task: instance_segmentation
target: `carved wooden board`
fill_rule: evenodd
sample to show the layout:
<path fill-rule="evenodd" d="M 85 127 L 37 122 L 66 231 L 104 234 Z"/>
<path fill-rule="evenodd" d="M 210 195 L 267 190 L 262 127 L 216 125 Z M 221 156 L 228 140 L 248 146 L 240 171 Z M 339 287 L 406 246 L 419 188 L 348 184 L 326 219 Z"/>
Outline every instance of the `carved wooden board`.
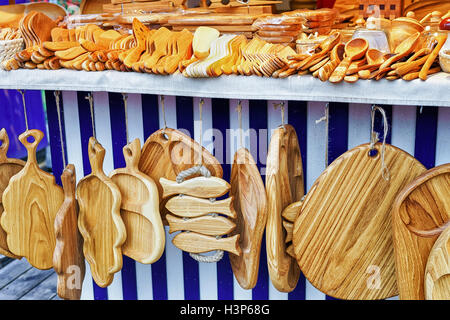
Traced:
<path fill-rule="evenodd" d="M 198 217 L 186 219 L 176 217 L 170 214 L 167 214 L 166 217 L 169 223 L 169 234 L 178 231 L 191 231 L 206 235 L 218 236 L 227 235 L 237 227 L 230 219 L 220 216 L 215 216 L 209 215 Z"/>
<path fill-rule="evenodd" d="M 230 237 L 218 238 L 193 232 L 180 232 L 174 237 L 172 241 L 175 246 L 184 251 L 195 253 L 203 253 L 216 250 L 222 250 L 227 251 L 236 255 L 241 255 L 241 250 L 239 246 L 239 235 L 235 235 Z"/>
<path fill-rule="evenodd" d="M 163 191 L 159 182 L 161 177 L 174 181 L 180 172 L 200 163 L 200 156 L 203 160 L 203 163 L 213 176 L 221 178 L 223 175 L 223 171 L 222 167 L 218 161 L 213 155 L 191 138 L 180 131 L 170 128 L 165 128 L 157 131 L 150 135 L 143 146 L 139 169 L 145 174 L 151 177 L 157 185 L 160 197 L 160 208 L 163 218 L 168 211 L 165 207 L 167 200 L 162 200 Z"/>
<path fill-rule="evenodd" d="M 64 193 L 62 188 L 56 184 L 54 176 L 40 169 L 36 160 L 36 154 L 37 146 L 44 136 L 43 132 L 36 130 L 29 130 L 19 135 L 19 140 L 27 148 L 28 157 L 25 167 L 11 179 L 3 194 L 3 201 L 4 211 L 0 222 L 7 235 L 7 244 L 10 251 L 16 255 L 26 257 L 31 265 L 39 269 L 50 269 L 53 265 L 53 253 L 56 241 L 54 230 L 54 223 L 56 214 L 64 200 Z"/>
<path fill-rule="evenodd" d="M 220 197 L 229 192 L 230 186 L 226 181 L 220 178 L 214 177 L 205 177 L 201 176 L 190 179 L 184 181 L 180 183 L 163 178 L 160 179 L 160 183 L 163 188 L 163 193 L 162 197 L 163 199 L 173 195 L 184 194 L 195 197 L 208 198 L 213 198 Z"/>
<path fill-rule="evenodd" d="M 243 253 L 239 256 L 233 255 L 229 255 L 230 261 L 235 277 L 242 288 L 247 289 L 251 289 L 255 287 L 258 277 L 261 243 L 267 220 L 267 202 L 264 184 L 259 171 L 251 154 L 247 149 L 241 148 L 236 152 L 231 172 L 231 189 L 230 194 L 233 198 L 233 205 L 237 214 L 235 221 L 237 227 L 232 234 L 240 234 L 240 239 L 239 244 Z"/>
<path fill-rule="evenodd" d="M 126 163 L 126 168 L 117 169 L 112 172 L 110 176 L 112 180 L 119 188 L 122 196 L 121 213 L 126 229 L 127 238 L 122 248 L 123 253 L 133 259 L 142 263 L 147 264 L 156 262 L 161 256 L 164 250 L 165 244 L 165 233 L 159 210 L 159 199 L 157 186 L 151 178 L 139 171 L 138 165 L 141 154 L 141 147 L 139 139 L 136 139 L 122 149 Z"/>
<path fill-rule="evenodd" d="M 304 196 L 303 173 L 301 156 L 296 131 L 290 124 L 276 129 L 273 133 L 270 141 L 267 159 L 266 178 L 266 187 L 268 216 L 266 228 L 266 243 L 269 274 L 273 285 L 277 289 L 282 292 L 290 292 L 296 287 L 300 274 L 300 270 L 295 260 L 291 256 L 287 254 L 286 250 L 289 245 L 285 241 L 286 233 L 283 226 L 282 212 L 289 205 L 300 200 Z"/>
<path fill-rule="evenodd" d="M 389 182 L 383 179 L 381 171 L 381 144 L 374 145 L 378 152 L 373 156 L 369 156 L 370 144 L 363 144 L 344 153 L 332 163 L 328 167 L 316 181 L 304 200 L 302 208 L 294 223 L 293 238 L 294 249 L 299 266 L 312 285 L 328 295 L 342 299 L 383 299 L 397 295 L 391 218 L 394 201 L 399 191 L 407 184 L 427 169 L 409 154 L 391 145 L 386 145 L 385 154 L 385 162 L 390 174 Z"/>
<path fill-rule="evenodd" d="M 397 197 L 393 213 L 393 237 L 396 262 L 397 282 L 400 298 L 408 300 L 425 299 L 424 288 L 424 272 L 430 252 L 440 233 L 449 225 L 450 217 L 450 164 L 445 164 L 429 170 L 407 185 Z"/>
<path fill-rule="evenodd" d="M 2 195 L 4 191 L 8 185 L 11 178 L 21 170 L 22 170 L 25 165 L 25 162 L 19 159 L 9 158 L 7 156 L 9 145 L 9 138 L 5 129 L 3 128 L 0 132 L 0 219 L 3 213 Z M 7 235 L 0 225 L 0 254 L 13 258 L 17 258 L 20 259 L 21 257 L 17 256 L 10 252 L 7 243 L 6 239 Z"/>
<path fill-rule="evenodd" d="M 201 216 L 206 215 L 212 213 L 219 213 L 227 216 L 232 218 L 236 218 L 236 213 L 233 207 L 233 198 L 231 197 L 221 200 L 216 200 L 212 202 L 208 199 L 197 198 L 190 196 L 184 195 L 180 195 L 169 199 L 166 204 L 166 208 L 171 212 L 179 216 L 188 218 Z"/>
<path fill-rule="evenodd" d="M 426 267 L 425 274 L 425 298 L 428 300 L 450 300 L 450 225 L 441 234 L 436 241 L 430 253 Z"/>
<path fill-rule="evenodd" d="M 94 280 L 101 287 L 106 287 L 112 282 L 114 274 L 122 268 L 122 252 L 121 248 L 126 239 L 126 230 L 120 214 L 121 198 L 121 194 L 119 189 L 103 171 L 103 164 L 105 153 L 105 149 L 97 142 L 95 138 L 91 137 L 89 141 L 89 145 L 88 150 L 92 173 L 79 181 L 76 191 L 77 198 L 80 206 L 78 223 L 79 229 L 84 239 L 83 252 L 90 265 L 91 272 Z"/>
<path fill-rule="evenodd" d="M 57 285 L 57 292 L 59 297 L 69 300 L 79 300 L 81 296 L 82 285 L 85 274 L 85 261 L 83 251 L 83 239 L 79 232 L 77 223 L 78 219 L 78 204 L 75 196 L 76 186 L 76 180 L 75 165 L 69 164 L 64 170 L 61 176 L 62 183 L 65 196 L 64 201 L 57 213 L 55 219 L 54 228 L 56 239 L 56 244 L 53 256 L 53 266 L 58 276 Z"/>

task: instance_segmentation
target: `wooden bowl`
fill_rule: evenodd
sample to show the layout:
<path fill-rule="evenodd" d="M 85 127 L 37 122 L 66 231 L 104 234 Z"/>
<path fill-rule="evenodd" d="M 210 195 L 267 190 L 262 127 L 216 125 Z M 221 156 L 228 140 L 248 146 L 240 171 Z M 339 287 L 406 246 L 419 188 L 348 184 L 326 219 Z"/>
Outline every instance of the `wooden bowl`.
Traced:
<path fill-rule="evenodd" d="M 394 50 L 400 43 L 413 34 L 417 32 L 421 32 L 424 30 L 424 26 L 414 19 L 406 17 L 399 17 L 401 18 L 394 19 L 391 24 L 391 28 L 389 31 L 389 38 L 391 49 Z"/>
<path fill-rule="evenodd" d="M 444 72 L 449 73 L 450 73 L 450 48 L 448 48 L 440 51 L 439 56 L 439 62 L 441 67 Z"/>

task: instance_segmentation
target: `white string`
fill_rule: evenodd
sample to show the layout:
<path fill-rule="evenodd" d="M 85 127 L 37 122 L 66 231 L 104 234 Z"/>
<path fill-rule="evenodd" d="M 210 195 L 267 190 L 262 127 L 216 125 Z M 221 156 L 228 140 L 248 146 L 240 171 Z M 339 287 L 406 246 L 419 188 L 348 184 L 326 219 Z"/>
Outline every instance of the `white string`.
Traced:
<path fill-rule="evenodd" d="M 27 131 L 29 130 L 28 119 L 27 115 L 27 111 L 25 99 L 25 92 L 26 91 L 18 89 L 20 90 L 16 90 L 21 94 L 22 98 L 23 107 L 24 115 L 26 130 Z"/>
<path fill-rule="evenodd" d="M 128 98 L 128 94 L 124 93 L 122 93 L 124 105 L 125 116 L 126 134 L 126 140 L 127 146 L 129 143 L 129 136 L 128 121 L 127 102 Z"/>
<path fill-rule="evenodd" d="M 325 108 L 325 115 L 321 118 L 317 120 L 316 119 L 316 124 L 318 124 L 324 121 L 325 121 L 325 167 L 329 166 L 328 165 L 329 157 L 328 152 L 329 154 L 329 146 L 328 148 L 329 140 L 329 103 L 326 103 Z"/>
<path fill-rule="evenodd" d="M 65 154 L 63 137 L 62 126 L 61 114 L 60 107 L 60 91 L 54 91 L 55 100 L 58 118 L 58 122 L 60 138 L 61 149 L 63 164 L 64 169 L 66 166 L 66 159 Z"/>
<path fill-rule="evenodd" d="M 385 181 L 390 181 L 390 173 L 385 163 L 385 150 L 386 140 L 388 133 L 389 128 L 388 127 L 388 123 L 387 116 L 384 109 L 380 107 L 373 105 L 371 111 L 371 134 L 370 149 L 371 151 L 375 149 L 375 145 L 379 140 L 379 134 L 374 131 L 374 127 L 375 115 L 376 111 L 380 112 L 383 118 L 383 139 L 381 151 L 381 172 L 382 176 Z"/>
<path fill-rule="evenodd" d="M 90 109 L 91 119 L 91 123 L 93 132 L 93 136 L 95 139 L 96 141 L 96 136 L 95 123 L 94 114 L 93 97 L 91 93 L 89 93 L 85 98 L 89 101 Z"/>

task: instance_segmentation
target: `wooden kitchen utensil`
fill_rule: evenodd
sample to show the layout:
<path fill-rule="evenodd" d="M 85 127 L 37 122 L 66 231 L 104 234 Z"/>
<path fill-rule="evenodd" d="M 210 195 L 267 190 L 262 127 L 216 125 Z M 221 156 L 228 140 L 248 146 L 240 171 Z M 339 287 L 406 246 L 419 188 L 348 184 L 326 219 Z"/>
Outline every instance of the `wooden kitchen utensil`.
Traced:
<path fill-rule="evenodd" d="M 286 235 L 283 226 L 282 212 L 289 205 L 300 200 L 304 196 L 303 173 L 301 156 L 296 131 L 291 125 L 286 124 L 274 130 L 269 146 L 267 158 L 266 179 L 266 183 L 267 205 L 268 215 L 266 227 L 266 243 L 267 257 L 269 273 L 272 283 L 276 289 L 282 292 L 291 292 L 296 286 L 300 274 L 300 270 L 295 260 L 289 255 L 286 252 L 287 245 L 285 241 Z"/>
<path fill-rule="evenodd" d="M 211 251 L 218 250 L 227 251 L 236 255 L 241 255 L 241 250 L 239 246 L 239 235 L 235 235 L 231 237 L 218 238 L 197 233 L 193 232 L 180 232 L 174 237 L 172 241 L 174 245 L 184 251 L 192 253 L 203 253 Z"/>
<path fill-rule="evenodd" d="M 241 256 L 231 255 L 229 257 L 233 272 L 238 282 L 243 289 L 251 289 L 255 287 L 258 277 L 261 243 L 267 220 L 267 202 L 265 188 L 260 173 L 252 156 L 248 149 L 244 148 L 239 148 L 234 156 L 234 160 L 231 171 L 231 177 L 230 181 L 231 187 L 230 194 L 233 198 L 233 205 L 237 213 L 235 221 L 237 227 L 230 235 L 239 234 L 240 236 L 239 245 L 242 250 Z"/>
<path fill-rule="evenodd" d="M 450 300 L 450 226 L 448 226 L 437 239 L 430 253 L 426 267 L 425 274 L 425 298 L 428 300 Z"/>
<path fill-rule="evenodd" d="M 8 159 L 7 154 L 9 147 L 9 138 L 5 129 L 3 127 L 0 131 L 0 220 L 4 210 L 2 202 L 2 196 L 9 183 L 10 179 L 16 174 L 22 170 L 25 165 L 25 162 L 19 159 L 9 158 Z M 20 259 L 21 257 L 14 255 L 9 249 L 7 243 L 7 235 L 0 225 L 0 254 L 13 258 Z"/>
<path fill-rule="evenodd" d="M 122 252 L 121 248 L 126 239 L 126 229 L 120 214 L 121 198 L 120 190 L 108 176 L 103 172 L 103 163 L 105 154 L 105 150 L 95 138 L 90 137 L 88 151 L 92 172 L 79 181 L 76 192 L 80 208 L 78 222 L 79 229 L 84 239 L 83 252 L 90 265 L 91 272 L 94 280 L 101 287 L 106 287 L 112 282 L 114 274 L 122 268 Z"/>
<path fill-rule="evenodd" d="M 236 224 L 231 221 L 231 220 L 224 217 L 218 216 L 209 215 L 187 219 L 179 218 L 169 214 L 166 217 L 169 223 L 170 228 L 168 233 L 172 233 L 178 231 L 191 231 L 202 234 L 207 235 L 216 235 L 220 236 L 229 234 L 231 232 L 236 228 Z"/>
<path fill-rule="evenodd" d="M 135 139 L 123 148 L 123 152 L 126 164 L 126 168 L 116 169 L 110 175 L 110 177 L 120 190 L 122 199 L 121 206 L 121 216 L 125 225 L 127 238 L 122 247 L 122 253 L 141 263 L 148 264 L 156 262 L 161 256 L 164 250 L 165 244 L 165 233 L 161 218 L 159 211 L 159 199 L 157 186 L 151 178 L 139 171 L 138 166 L 141 154 L 141 147 L 139 139 Z"/>
<path fill-rule="evenodd" d="M 180 194 L 184 194 L 189 195 L 195 197 L 210 198 L 215 197 L 220 197 L 226 194 L 230 190 L 230 185 L 224 180 L 220 178 L 214 177 L 196 177 L 179 183 L 163 178 L 160 179 L 160 183 L 164 189 L 162 196 L 163 199 L 173 195 Z"/>
<path fill-rule="evenodd" d="M 449 225 L 450 219 L 450 164 L 445 164 L 429 170 L 410 182 L 398 195 L 396 199 L 392 217 L 393 225 L 393 232 L 394 250 L 396 261 L 397 282 L 400 298 L 406 300 L 425 300 L 424 286 L 425 268 L 432 248 L 440 233 Z"/>
<path fill-rule="evenodd" d="M 76 179 L 75 166 L 69 163 L 64 170 L 61 177 L 65 198 L 55 217 L 54 229 L 56 240 L 56 244 L 53 256 L 53 266 L 58 276 L 57 285 L 57 292 L 59 297 L 70 300 L 79 300 L 81 296 L 81 291 L 85 273 L 85 261 L 83 253 L 83 239 L 78 229 L 78 204 L 75 196 L 76 188 Z"/>
<path fill-rule="evenodd" d="M 179 216 L 189 218 L 203 216 L 212 213 L 218 213 L 232 218 L 236 218 L 236 213 L 233 207 L 232 197 L 221 200 L 217 200 L 213 202 L 207 199 L 198 198 L 190 196 L 184 195 L 181 196 L 173 197 L 168 200 L 166 204 L 166 208 L 171 212 Z"/>
<path fill-rule="evenodd" d="M 368 48 L 368 41 L 364 39 L 360 38 L 356 38 L 349 41 L 345 46 L 345 52 L 346 56 L 336 68 L 328 80 L 333 83 L 338 83 L 343 80 L 352 61 L 362 58 L 365 54 Z"/>
<path fill-rule="evenodd" d="M 37 147 L 44 135 L 40 130 L 27 130 L 18 137 L 27 150 L 28 158 L 24 168 L 11 179 L 3 194 L 3 201 L 4 211 L 0 222 L 7 235 L 7 242 L 9 250 L 16 255 L 26 257 L 29 263 L 39 269 L 50 269 L 53 265 L 53 253 L 55 245 L 54 221 L 57 213 L 64 200 L 64 193 L 62 188 L 56 184 L 54 176 L 40 169 L 36 159 L 36 153 Z"/>
<path fill-rule="evenodd" d="M 346 152 L 330 164 L 313 185 L 304 200 L 301 210 L 294 223 L 293 238 L 295 256 L 302 271 L 310 282 L 317 288 L 328 295 L 342 299 L 383 299 L 397 295 L 391 223 L 391 218 L 395 197 L 404 186 L 426 170 L 416 159 L 407 153 L 391 145 L 378 143 L 361 145 Z M 388 169 L 389 177 L 384 169 Z"/>

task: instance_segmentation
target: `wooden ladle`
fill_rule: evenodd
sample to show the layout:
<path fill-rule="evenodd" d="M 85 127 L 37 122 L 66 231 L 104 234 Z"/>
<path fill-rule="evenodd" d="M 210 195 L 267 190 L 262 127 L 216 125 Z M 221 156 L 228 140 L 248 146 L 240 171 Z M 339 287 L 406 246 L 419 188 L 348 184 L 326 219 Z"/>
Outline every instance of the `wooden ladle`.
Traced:
<path fill-rule="evenodd" d="M 349 75 L 357 73 L 360 71 L 365 70 L 369 70 L 370 72 L 374 71 L 380 67 L 382 63 L 383 63 L 392 56 L 391 54 L 387 54 L 379 50 L 374 48 L 371 48 L 367 50 L 366 54 L 366 58 L 367 64 L 354 68 L 350 67 L 347 72 L 347 75 Z"/>
<path fill-rule="evenodd" d="M 346 56 L 334 71 L 328 80 L 333 83 L 337 83 L 341 82 L 344 78 L 349 67 L 352 61 L 360 59 L 365 55 L 369 45 L 367 40 L 360 38 L 355 38 L 348 42 L 345 47 L 345 52 Z"/>

